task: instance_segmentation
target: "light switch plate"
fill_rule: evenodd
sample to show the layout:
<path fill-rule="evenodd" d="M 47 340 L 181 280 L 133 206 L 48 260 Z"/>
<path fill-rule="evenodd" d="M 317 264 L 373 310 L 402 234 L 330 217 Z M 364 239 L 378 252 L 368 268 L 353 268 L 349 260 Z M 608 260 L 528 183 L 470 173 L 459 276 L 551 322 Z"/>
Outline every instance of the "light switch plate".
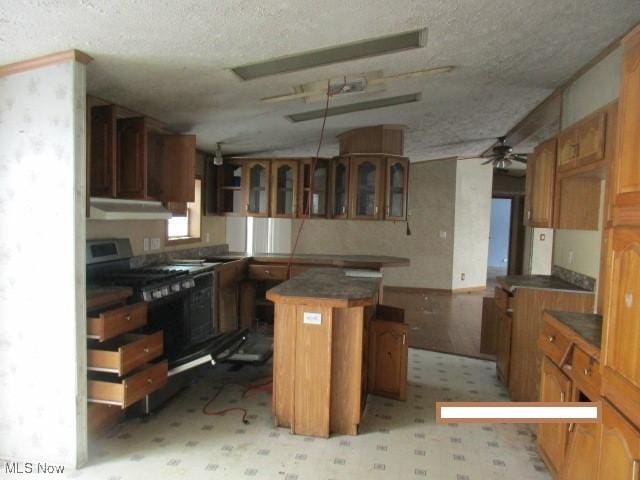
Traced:
<path fill-rule="evenodd" d="M 322 321 L 322 315 L 321 313 L 309 312 L 304 312 L 303 315 L 303 323 L 306 324 L 317 325 L 321 325 Z"/>
<path fill-rule="evenodd" d="M 143 241 L 143 251 L 149 251 L 150 245 L 149 238 L 144 238 Z"/>
<path fill-rule="evenodd" d="M 160 238 L 152 238 L 151 241 L 151 250 L 155 250 L 160 249 Z"/>

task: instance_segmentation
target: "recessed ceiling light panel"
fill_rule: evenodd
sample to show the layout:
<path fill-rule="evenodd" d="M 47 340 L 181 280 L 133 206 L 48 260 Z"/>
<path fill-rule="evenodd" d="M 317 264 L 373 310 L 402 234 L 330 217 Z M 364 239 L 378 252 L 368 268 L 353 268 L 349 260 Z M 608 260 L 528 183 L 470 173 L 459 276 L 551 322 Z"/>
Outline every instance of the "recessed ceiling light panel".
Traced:
<path fill-rule="evenodd" d="M 319 66 L 342 62 L 423 47 L 426 41 L 426 29 L 420 29 L 351 43 L 292 55 L 232 68 L 231 70 L 243 80 L 249 80 L 277 74 L 307 69 Z"/>
<path fill-rule="evenodd" d="M 420 93 L 409 94 L 384 98 L 328 108 L 327 112 L 327 116 L 332 116 L 339 115 L 361 111 L 411 103 L 420 101 L 421 97 Z M 295 123 L 321 118 L 324 116 L 324 109 L 319 109 L 310 111 L 287 115 L 286 118 Z"/>

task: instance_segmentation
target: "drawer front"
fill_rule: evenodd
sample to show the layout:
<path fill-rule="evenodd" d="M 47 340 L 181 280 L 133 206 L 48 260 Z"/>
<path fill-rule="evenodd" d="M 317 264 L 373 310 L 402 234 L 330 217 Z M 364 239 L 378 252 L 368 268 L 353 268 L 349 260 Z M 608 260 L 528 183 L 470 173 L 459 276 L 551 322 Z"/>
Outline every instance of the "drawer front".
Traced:
<path fill-rule="evenodd" d="M 149 335 L 136 335 L 132 334 L 124 335 L 116 339 L 109 345 L 97 344 L 88 349 L 87 365 L 89 370 L 111 372 L 122 376 L 147 363 L 151 360 L 159 356 L 163 353 L 163 332 L 159 331 Z"/>
<path fill-rule="evenodd" d="M 101 313 L 96 317 L 91 317 L 88 319 L 87 332 L 88 337 L 104 341 L 143 326 L 147 323 L 147 304 L 143 302 L 106 311 Z"/>
<path fill-rule="evenodd" d="M 573 353 L 572 376 L 576 382 L 582 386 L 586 393 L 593 397 L 599 396 L 600 392 L 601 382 L 600 367 L 599 362 L 594 359 L 581 350 L 580 348 L 576 347 Z"/>
<path fill-rule="evenodd" d="M 88 398 L 89 402 L 117 405 L 122 408 L 126 408 L 140 400 L 146 395 L 155 391 L 161 388 L 166 384 L 168 368 L 166 359 L 164 361 L 151 365 L 137 373 L 124 379 L 120 379 L 114 376 L 110 377 L 104 375 L 96 379 L 90 379 L 88 382 Z"/>
<path fill-rule="evenodd" d="M 511 303 L 512 297 L 502 288 L 497 286 L 495 289 L 494 297 L 496 304 L 499 308 L 505 312 L 511 309 Z"/>
<path fill-rule="evenodd" d="M 216 268 L 218 275 L 218 287 L 223 288 L 238 282 L 244 279 L 246 275 L 247 265 L 247 260 L 243 259 L 226 263 Z"/>
<path fill-rule="evenodd" d="M 538 339 L 538 345 L 545 355 L 547 355 L 555 364 L 559 366 L 563 356 L 570 345 L 570 341 L 559 331 L 546 321 L 542 327 L 541 333 Z"/>
<path fill-rule="evenodd" d="M 270 280 L 282 281 L 287 280 L 288 274 L 288 267 L 284 265 L 249 265 L 249 278 L 255 280 L 263 281 Z"/>

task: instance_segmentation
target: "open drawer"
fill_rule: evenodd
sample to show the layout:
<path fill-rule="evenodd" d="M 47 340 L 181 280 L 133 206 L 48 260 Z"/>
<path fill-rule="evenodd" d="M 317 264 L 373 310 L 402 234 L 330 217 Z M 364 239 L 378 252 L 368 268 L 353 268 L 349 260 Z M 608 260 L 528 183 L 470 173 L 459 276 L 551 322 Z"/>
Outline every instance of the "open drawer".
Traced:
<path fill-rule="evenodd" d="M 145 325 L 147 322 L 147 304 L 144 302 L 141 302 L 104 311 L 96 315 L 88 317 L 87 332 L 87 336 L 91 339 L 96 339 L 102 342 Z"/>
<path fill-rule="evenodd" d="M 99 342 L 95 340 L 89 340 L 87 359 L 88 370 L 115 373 L 122 376 L 149 362 L 163 353 L 163 332 L 159 331 L 149 335 L 125 334 L 105 342 Z"/>
<path fill-rule="evenodd" d="M 92 372 L 88 381 L 88 401 L 90 402 L 117 405 L 124 409 L 130 406 L 143 398 L 147 395 L 163 387 L 167 382 L 168 365 L 166 359 L 161 362 L 147 366 L 140 371 L 126 378 L 119 378 L 111 374 L 99 372 Z"/>

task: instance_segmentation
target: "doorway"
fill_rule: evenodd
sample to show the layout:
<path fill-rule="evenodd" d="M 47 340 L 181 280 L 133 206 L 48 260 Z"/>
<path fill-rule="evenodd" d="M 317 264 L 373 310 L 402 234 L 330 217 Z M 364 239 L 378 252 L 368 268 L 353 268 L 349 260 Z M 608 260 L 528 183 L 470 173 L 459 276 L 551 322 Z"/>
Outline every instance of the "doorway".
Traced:
<path fill-rule="evenodd" d="M 492 198 L 491 205 L 490 226 L 487 278 L 487 285 L 494 283 L 496 277 L 506 275 L 509 270 L 512 203 L 512 198 Z"/>

